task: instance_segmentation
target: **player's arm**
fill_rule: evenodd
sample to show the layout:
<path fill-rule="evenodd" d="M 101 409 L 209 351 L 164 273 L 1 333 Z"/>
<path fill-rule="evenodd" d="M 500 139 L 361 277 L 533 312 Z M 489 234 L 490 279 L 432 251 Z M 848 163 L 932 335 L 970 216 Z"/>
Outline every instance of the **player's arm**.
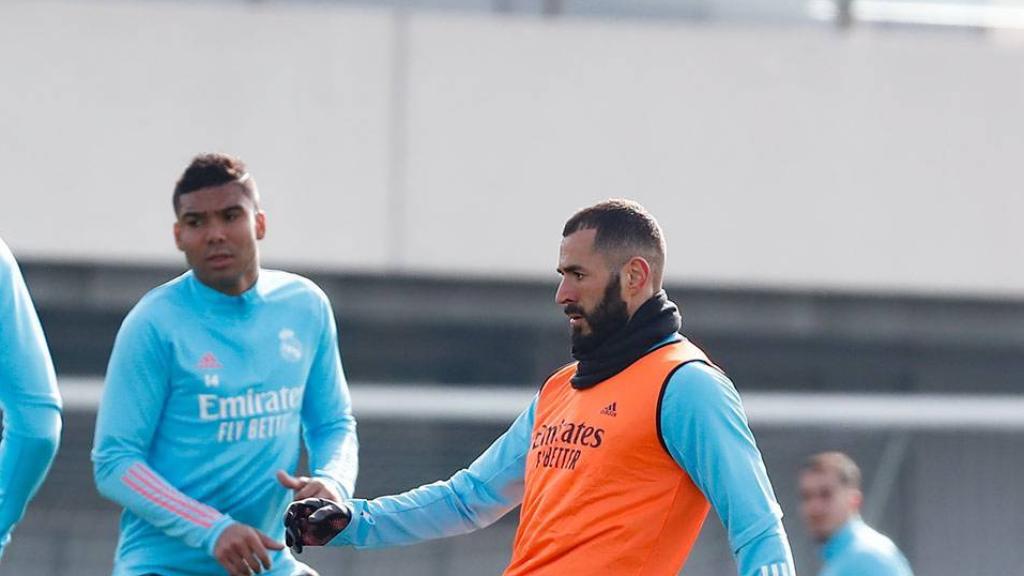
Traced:
<path fill-rule="evenodd" d="M 759 451 L 748 425 L 738 393 L 729 379 L 716 369 L 699 362 L 691 362 L 678 369 L 666 384 L 661 403 L 660 421 L 662 438 L 674 459 L 683 467 L 709 500 L 726 528 L 740 576 L 760 576 L 765 573 L 793 576 L 795 571 L 787 536 L 781 522 L 782 512 L 777 502 Z"/>
<path fill-rule="evenodd" d="M 5 244 L 0 240 L 0 408 L 3 412 L 3 439 L 0 443 L 0 556 L 16 523 L 22 518 L 27 504 L 42 483 L 58 449 L 61 429 L 61 403 L 51 359 L 40 324 L 19 268 Z"/>
<path fill-rule="evenodd" d="M 358 443 L 355 420 L 352 414 L 350 396 L 339 353 L 337 329 L 333 313 L 325 295 L 321 294 L 322 327 L 320 339 L 312 364 L 304 395 L 302 410 L 303 433 L 309 456 L 311 478 L 296 478 L 278 473 L 283 485 L 295 490 L 295 500 L 311 497 L 346 499 L 352 497 L 358 470 Z"/>
<path fill-rule="evenodd" d="M 525 459 L 529 449 L 537 398 L 499 438 L 467 468 L 459 471 L 447 480 L 423 486 L 401 494 L 368 500 L 354 499 L 341 506 L 341 510 L 348 520 L 341 532 L 328 533 L 329 545 L 373 548 L 403 545 L 467 533 L 488 526 L 521 502 L 524 487 Z M 291 538 L 300 544 L 313 545 L 323 544 L 327 539 L 303 539 L 302 529 L 297 534 L 290 525 Z M 338 516 L 336 505 L 333 510 L 328 508 L 313 518 L 330 520 L 329 515 Z M 290 512 L 295 513 L 304 504 L 300 502 L 292 505 Z"/>
<path fill-rule="evenodd" d="M 105 385 L 98 412 L 92 456 L 96 485 L 101 494 L 116 502 L 169 535 L 193 547 L 205 549 L 212 555 L 219 535 L 233 522 L 230 517 L 182 493 L 148 465 L 146 458 L 169 391 L 170 355 L 156 329 L 136 307 L 125 320 L 116 339 L 108 367 Z"/>

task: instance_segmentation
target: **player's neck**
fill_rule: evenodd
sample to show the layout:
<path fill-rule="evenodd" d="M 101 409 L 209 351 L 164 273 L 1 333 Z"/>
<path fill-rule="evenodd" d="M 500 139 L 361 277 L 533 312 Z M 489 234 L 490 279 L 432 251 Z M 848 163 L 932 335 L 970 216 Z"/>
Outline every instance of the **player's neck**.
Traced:
<path fill-rule="evenodd" d="M 240 277 L 228 282 L 220 282 L 210 281 L 196 275 L 196 278 L 203 284 L 216 291 L 229 296 L 240 296 L 250 289 L 256 284 L 259 274 L 259 267 L 257 266 L 251 270 L 247 271 Z"/>

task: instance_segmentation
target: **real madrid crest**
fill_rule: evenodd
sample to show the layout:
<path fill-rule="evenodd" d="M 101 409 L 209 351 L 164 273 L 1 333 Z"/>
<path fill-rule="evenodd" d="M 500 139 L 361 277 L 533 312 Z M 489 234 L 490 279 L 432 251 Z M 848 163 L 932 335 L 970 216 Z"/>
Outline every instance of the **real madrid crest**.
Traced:
<path fill-rule="evenodd" d="M 302 359 L 303 353 L 301 343 L 292 329 L 285 328 L 278 333 L 279 343 L 279 349 L 282 359 L 289 362 L 297 362 Z"/>

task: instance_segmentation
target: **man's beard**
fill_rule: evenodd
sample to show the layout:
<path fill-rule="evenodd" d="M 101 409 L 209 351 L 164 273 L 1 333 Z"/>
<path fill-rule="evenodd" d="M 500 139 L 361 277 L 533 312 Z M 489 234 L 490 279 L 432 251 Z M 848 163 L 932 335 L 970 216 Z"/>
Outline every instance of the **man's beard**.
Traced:
<path fill-rule="evenodd" d="M 622 299 L 620 291 L 620 278 L 618 273 L 612 275 L 606 287 L 603 298 L 595 307 L 593 311 L 587 312 L 581 307 L 575 304 L 570 304 L 564 307 L 565 314 L 579 314 L 590 327 L 590 334 L 583 335 L 581 326 L 574 326 L 571 333 L 573 354 L 586 354 L 592 352 L 602 345 L 614 334 L 618 332 L 627 325 L 629 318 L 626 302 Z"/>

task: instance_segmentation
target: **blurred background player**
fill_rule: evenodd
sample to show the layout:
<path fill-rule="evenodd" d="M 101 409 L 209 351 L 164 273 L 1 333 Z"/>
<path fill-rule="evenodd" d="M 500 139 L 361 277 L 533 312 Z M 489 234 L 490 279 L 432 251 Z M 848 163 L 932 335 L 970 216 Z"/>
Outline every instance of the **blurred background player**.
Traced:
<path fill-rule="evenodd" d="M 839 452 L 825 452 L 811 456 L 801 470 L 799 482 L 802 515 L 808 530 L 814 539 L 823 545 L 821 550 L 824 563 L 820 576 L 912 576 L 910 565 L 902 553 L 889 538 L 868 526 L 859 515 L 863 499 L 861 488 L 861 473 L 855 462 L 846 454 Z"/>
<path fill-rule="evenodd" d="M 58 391 L 54 370 L 43 332 L 19 268 L 7 245 L 0 238 L 0 407 L 3 413 L 3 438 L 0 442 L 0 560 L 16 523 L 21 520 L 27 504 L 42 483 L 57 452 L 62 425 L 61 414 L 61 399 Z"/>
<path fill-rule="evenodd" d="M 174 237 L 191 270 L 146 295 L 126 317 L 115 341 L 98 416 L 93 454 L 95 479 L 100 492 L 124 506 L 114 574 L 247 574 L 251 572 L 287 575 L 316 574 L 283 551 L 280 517 L 292 496 L 342 498 L 351 496 L 357 472 L 357 438 L 338 348 L 337 333 L 331 304 L 315 284 L 297 275 L 260 268 L 258 243 L 267 229 L 255 184 L 242 162 L 225 154 L 198 155 L 183 173 L 174 190 Z M 313 479 L 290 476 L 299 460 L 300 422 L 309 454 Z"/>
<path fill-rule="evenodd" d="M 557 271 L 563 276 L 555 297 L 569 320 L 574 362 L 551 375 L 526 411 L 475 462 L 446 481 L 423 486 L 400 495 L 338 503 L 316 498 L 291 505 L 285 520 L 289 545 L 349 545 L 361 548 L 393 546 L 469 532 L 487 526 L 521 503 L 520 521 L 506 575 L 610 573 L 676 574 L 682 567 L 712 505 L 723 522 L 741 575 L 795 575 L 781 513 L 734 385 L 699 349 L 680 334 L 681 316 L 662 288 L 666 244 L 659 224 L 641 205 L 626 200 L 610 200 L 581 210 L 565 223 Z"/>

